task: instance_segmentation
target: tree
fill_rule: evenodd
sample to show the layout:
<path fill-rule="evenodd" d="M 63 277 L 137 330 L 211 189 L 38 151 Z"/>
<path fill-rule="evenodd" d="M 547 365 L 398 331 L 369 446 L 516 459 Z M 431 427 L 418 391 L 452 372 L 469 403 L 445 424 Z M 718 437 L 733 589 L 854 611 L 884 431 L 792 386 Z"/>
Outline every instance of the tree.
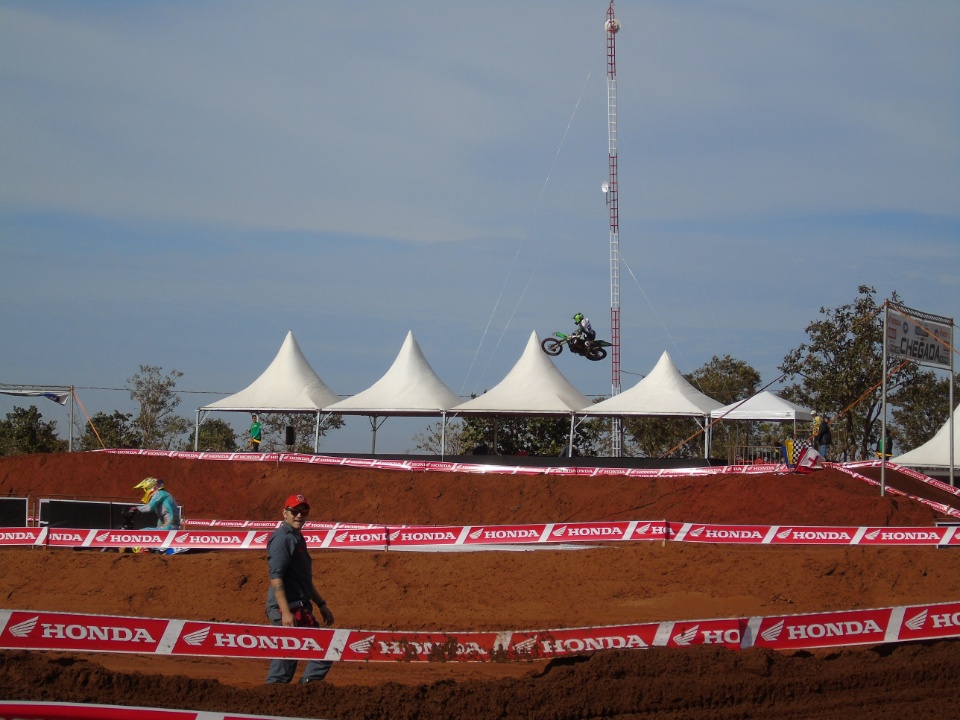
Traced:
<path fill-rule="evenodd" d="M 142 436 L 133 422 L 133 415 L 129 413 L 125 414 L 115 410 L 111 416 L 101 412 L 95 414 L 86 425 L 84 432 L 78 441 L 79 449 L 85 451 L 101 449 L 101 447 L 110 448 L 140 448 L 142 443 Z"/>
<path fill-rule="evenodd" d="M 171 449 L 178 438 L 188 432 L 191 424 L 184 418 L 176 415 L 174 411 L 181 401 L 174 391 L 177 379 L 183 376 L 182 372 L 174 370 L 164 376 L 159 366 L 139 365 L 139 371 L 126 381 L 131 386 L 130 397 L 140 405 L 140 413 L 133 423 L 142 435 L 142 448 Z"/>
<path fill-rule="evenodd" d="M 200 451 L 223 452 L 236 452 L 238 448 L 236 432 L 228 423 L 220 419 L 208 419 L 199 424 L 198 442 L 196 446 Z M 195 432 L 183 446 L 184 450 L 194 450 L 194 436 Z"/>
<path fill-rule="evenodd" d="M 917 391 L 915 383 L 920 373 L 915 362 L 900 367 L 900 363 L 884 356 L 882 344 L 882 305 L 876 302 L 874 288 L 862 284 L 858 289 L 858 297 L 851 303 L 835 308 L 820 308 L 821 319 L 811 322 L 806 329 L 809 340 L 787 354 L 780 369 L 790 378 L 800 377 L 801 381 L 784 389 L 783 396 L 799 404 L 824 412 L 832 418 L 835 454 L 846 459 L 872 457 L 873 447 L 880 431 L 880 413 L 882 405 L 882 374 L 889 373 L 888 386 L 891 397 L 896 394 L 904 404 Z M 893 292 L 893 301 L 898 302 L 897 294 Z"/>
<path fill-rule="evenodd" d="M 462 420 L 447 421 L 445 429 L 442 421 L 431 424 L 424 430 L 414 436 L 415 448 L 428 454 L 441 455 L 441 448 L 445 455 L 463 455 L 467 450 L 463 436 L 464 426 Z"/>
<path fill-rule="evenodd" d="M 704 456 L 702 425 L 695 418 L 643 417 L 625 419 L 624 427 L 627 437 L 626 452 L 647 457 L 691 458 Z M 759 372 L 745 362 L 726 355 L 722 357 L 714 356 L 705 364 L 684 377 L 689 382 L 706 395 L 725 405 L 749 398 L 757 392 L 761 379 Z M 728 445 L 737 441 L 726 434 L 714 433 L 710 456 L 727 456 Z M 689 442 L 676 446 L 686 438 L 692 438 Z"/>
<path fill-rule="evenodd" d="M 569 448 L 570 420 L 568 416 L 474 416 L 463 419 L 464 425 L 461 440 L 464 451 L 486 446 L 491 454 L 512 455 L 524 454 L 555 457 L 567 454 Z M 577 454 L 585 456 L 595 456 L 601 453 L 604 447 L 604 420 L 591 419 L 580 423 L 574 429 L 573 445 Z"/>
<path fill-rule="evenodd" d="M 314 452 L 314 438 L 316 426 L 316 415 L 311 413 L 260 413 L 263 436 L 261 446 L 261 450 L 265 452 L 279 452 L 286 451 L 286 427 L 293 426 L 295 435 L 295 444 L 290 448 L 290 452 L 309 453 Z M 344 423 L 342 416 L 337 414 L 328 414 L 321 417 L 320 428 L 320 436 L 324 437 L 329 431 L 342 427 Z"/>
<path fill-rule="evenodd" d="M 12 412 L 6 414 L 6 420 L 0 421 L 0 455 L 17 455 L 43 453 L 62 452 L 68 450 L 68 442 L 57 437 L 55 421 L 44 423 L 41 414 L 36 406 L 31 405 L 28 410 L 16 406 Z"/>

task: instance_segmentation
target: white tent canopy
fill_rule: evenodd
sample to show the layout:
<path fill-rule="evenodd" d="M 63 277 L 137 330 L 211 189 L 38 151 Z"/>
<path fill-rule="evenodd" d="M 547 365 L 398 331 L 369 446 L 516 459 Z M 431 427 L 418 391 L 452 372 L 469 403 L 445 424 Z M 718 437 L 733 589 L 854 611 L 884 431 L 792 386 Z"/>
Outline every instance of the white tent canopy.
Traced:
<path fill-rule="evenodd" d="M 912 450 L 891 459 L 891 462 L 908 467 L 939 468 L 951 468 L 950 420 L 948 420 L 929 441 Z M 953 441 L 954 463 L 960 450 L 960 405 L 953 412 Z"/>
<path fill-rule="evenodd" d="M 589 399 L 577 390 L 556 367 L 546 354 L 542 352 L 537 334 L 533 331 L 520 358 L 501 382 L 480 396 L 453 407 L 452 412 L 463 414 L 544 415 L 571 414 L 590 404 Z"/>
<path fill-rule="evenodd" d="M 315 412 L 338 401 L 338 396 L 325 385 L 304 356 L 292 332 L 288 332 L 275 358 L 257 379 L 246 388 L 232 395 L 200 408 L 200 410 L 262 412 Z"/>
<path fill-rule="evenodd" d="M 308 413 L 316 415 L 314 449 L 319 448 L 320 418 L 323 407 L 339 401 L 338 396 L 325 385 L 304 356 L 292 332 L 288 332 L 275 358 L 257 379 L 245 389 L 211 404 L 198 408 L 194 441 L 197 450 L 201 413 L 213 411 L 264 413 Z"/>
<path fill-rule="evenodd" d="M 810 422 L 814 418 L 811 410 L 788 401 L 775 394 L 768 391 L 763 391 L 746 400 L 731 404 L 711 411 L 710 416 L 714 419 L 721 418 L 725 420 L 750 420 L 772 422 Z"/>
<path fill-rule="evenodd" d="M 443 415 L 445 424 L 445 414 L 448 409 L 460 403 L 461 399 L 440 380 L 426 359 L 412 332 L 408 331 L 405 341 L 393 363 L 386 373 L 373 385 L 357 394 L 328 406 L 326 411 L 342 414 L 357 414 L 370 416 L 372 435 L 372 453 L 376 452 L 376 430 L 387 416 L 428 416 Z M 376 418 L 380 416 L 384 416 L 379 425 Z"/>
<path fill-rule="evenodd" d="M 581 407 L 580 412 L 590 415 L 633 416 L 683 416 L 704 417 L 721 406 L 720 403 L 694 388 L 680 373 L 668 352 L 664 351 L 659 361 L 652 371 L 632 388 L 599 403 Z"/>
<path fill-rule="evenodd" d="M 410 330 L 392 366 L 376 383 L 360 393 L 325 407 L 326 411 L 343 414 L 396 415 L 436 415 L 459 404 L 462 399 L 443 383 L 430 366 L 414 336 Z"/>

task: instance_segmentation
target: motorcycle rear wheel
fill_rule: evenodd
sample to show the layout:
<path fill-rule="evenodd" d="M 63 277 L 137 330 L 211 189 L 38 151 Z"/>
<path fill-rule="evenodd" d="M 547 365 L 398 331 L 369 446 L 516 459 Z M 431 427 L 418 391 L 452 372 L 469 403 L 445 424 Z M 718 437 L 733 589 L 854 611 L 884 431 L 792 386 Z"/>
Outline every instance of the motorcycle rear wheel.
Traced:
<path fill-rule="evenodd" d="M 557 356 L 562 352 L 563 346 L 562 342 L 554 338 L 547 338 L 541 342 L 541 347 L 545 353 L 551 356 Z"/>
<path fill-rule="evenodd" d="M 604 348 L 600 347 L 592 347 L 586 356 L 589 360 L 596 361 L 603 360 L 607 356 L 607 352 Z"/>

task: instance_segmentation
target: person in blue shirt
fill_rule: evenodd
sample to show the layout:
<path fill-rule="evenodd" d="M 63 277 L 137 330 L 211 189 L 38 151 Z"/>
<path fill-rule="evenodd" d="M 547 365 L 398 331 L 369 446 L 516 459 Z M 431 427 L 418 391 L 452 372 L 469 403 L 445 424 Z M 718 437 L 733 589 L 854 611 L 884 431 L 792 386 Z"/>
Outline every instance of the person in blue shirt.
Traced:
<path fill-rule="evenodd" d="M 158 523 L 156 529 L 165 530 L 176 530 L 180 528 L 180 511 L 175 499 L 165 488 L 162 480 L 152 477 L 147 477 L 135 486 L 134 489 L 142 489 L 144 493 L 142 504 L 130 509 L 141 513 L 152 512 L 158 516 Z"/>

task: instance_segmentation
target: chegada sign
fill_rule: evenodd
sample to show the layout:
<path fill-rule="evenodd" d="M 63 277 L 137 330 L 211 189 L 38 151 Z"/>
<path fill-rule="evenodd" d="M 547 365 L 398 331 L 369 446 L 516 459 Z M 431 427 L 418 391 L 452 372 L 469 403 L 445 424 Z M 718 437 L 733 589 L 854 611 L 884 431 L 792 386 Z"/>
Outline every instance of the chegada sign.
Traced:
<path fill-rule="evenodd" d="M 887 304 L 886 350 L 888 357 L 913 360 L 923 365 L 946 370 L 951 369 L 951 350 L 953 346 L 952 328 L 953 319 L 941 317 L 899 306 Z"/>

